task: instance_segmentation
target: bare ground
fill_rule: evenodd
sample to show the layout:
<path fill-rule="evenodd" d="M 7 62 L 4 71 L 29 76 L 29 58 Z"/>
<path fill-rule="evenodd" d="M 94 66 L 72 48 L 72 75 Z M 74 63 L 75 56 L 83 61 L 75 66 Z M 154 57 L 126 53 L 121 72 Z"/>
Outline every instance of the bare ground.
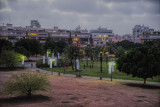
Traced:
<path fill-rule="evenodd" d="M 5 95 L 2 91 L 3 85 L 4 87 L 5 81 L 13 74 L 14 74 L 18 73 L 23 71 L 12 71 L 10 72 L 0 72 L 0 106 L 5 107 L 58 107 L 109 107 L 107 106 L 116 107 L 160 107 L 160 85 L 154 86 L 148 85 L 150 86 L 145 86 L 145 87 L 140 84 L 136 84 L 117 82 L 112 82 L 104 80 L 89 79 L 70 77 L 59 76 L 53 75 L 48 75 L 48 78 L 51 83 L 51 89 L 47 92 L 39 92 L 34 95 L 31 99 L 28 99 L 24 96 L 9 95 Z"/>

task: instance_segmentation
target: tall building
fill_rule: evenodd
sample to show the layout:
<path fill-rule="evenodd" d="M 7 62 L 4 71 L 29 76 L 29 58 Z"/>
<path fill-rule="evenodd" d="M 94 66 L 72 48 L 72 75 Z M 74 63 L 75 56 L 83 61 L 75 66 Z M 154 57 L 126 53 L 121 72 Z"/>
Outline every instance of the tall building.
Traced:
<path fill-rule="evenodd" d="M 153 33 L 154 31 L 154 29 L 150 29 L 149 27 L 142 25 L 144 26 L 139 25 L 135 25 L 133 29 L 132 28 L 133 32 L 133 41 L 136 43 L 141 43 L 140 36 L 140 35 L 145 34 Z"/>
<path fill-rule="evenodd" d="M 31 27 L 34 28 L 40 28 L 41 26 L 39 22 L 37 21 L 39 20 L 31 20 Z"/>

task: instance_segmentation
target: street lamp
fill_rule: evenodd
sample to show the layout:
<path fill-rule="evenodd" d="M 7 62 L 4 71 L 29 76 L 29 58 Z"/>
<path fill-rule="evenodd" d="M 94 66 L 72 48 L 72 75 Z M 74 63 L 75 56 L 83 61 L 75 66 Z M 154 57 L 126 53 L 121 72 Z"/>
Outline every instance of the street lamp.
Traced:
<path fill-rule="evenodd" d="M 100 52 L 100 69 L 101 75 L 102 73 L 102 52 Z M 102 75 L 100 76 L 100 80 L 102 80 Z"/>

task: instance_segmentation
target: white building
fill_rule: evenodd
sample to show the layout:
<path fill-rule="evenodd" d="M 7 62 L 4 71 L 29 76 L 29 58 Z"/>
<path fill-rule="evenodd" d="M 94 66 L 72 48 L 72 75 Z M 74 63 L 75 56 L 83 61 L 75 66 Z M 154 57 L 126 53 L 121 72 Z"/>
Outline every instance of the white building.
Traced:
<path fill-rule="evenodd" d="M 103 28 L 99 27 L 98 29 L 94 30 L 90 30 L 90 32 L 92 36 L 93 41 L 93 45 L 96 46 L 96 45 L 103 46 L 107 44 L 105 43 L 109 40 L 113 40 L 112 39 L 114 36 L 114 34 L 112 30 L 108 30 L 107 28 Z"/>

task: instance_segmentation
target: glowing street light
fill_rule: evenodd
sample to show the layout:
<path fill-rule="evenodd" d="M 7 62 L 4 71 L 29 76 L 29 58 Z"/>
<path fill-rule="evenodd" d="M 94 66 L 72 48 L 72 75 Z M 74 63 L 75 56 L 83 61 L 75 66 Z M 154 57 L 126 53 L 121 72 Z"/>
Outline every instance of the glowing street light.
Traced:
<path fill-rule="evenodd" d="M 50 58 L 50 68 L 52 68 L 52 75 L 53 73 L 53 68 L 52 63 L 56 60 L 54 58 Z"/>

